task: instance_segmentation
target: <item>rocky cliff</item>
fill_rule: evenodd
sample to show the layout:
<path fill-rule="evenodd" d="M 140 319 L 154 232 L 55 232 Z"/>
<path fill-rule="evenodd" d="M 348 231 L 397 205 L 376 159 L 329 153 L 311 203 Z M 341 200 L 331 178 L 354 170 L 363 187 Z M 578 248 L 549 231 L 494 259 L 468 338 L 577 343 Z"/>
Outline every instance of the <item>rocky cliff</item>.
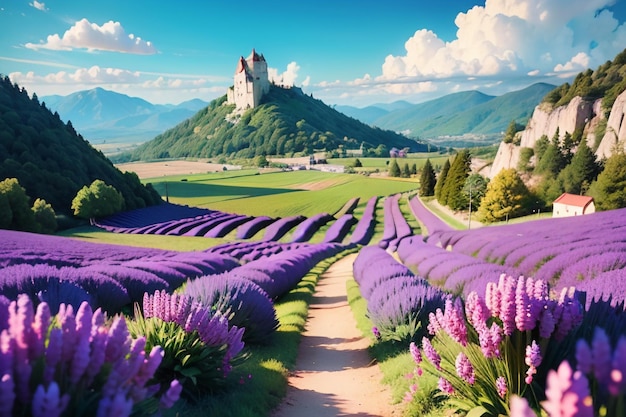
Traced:
<path fill-rule="evenodd" d="M 626 90 L 618 96 L 612 107 L 604 132 L 602 130 L 604 115 L 601 109 L 601 99 L 593 100 L 576 97 L 566 105 L 554 108 L 544 103 L 537 106 L 525 129 L 519 133 L 519 145 L 501 143 L 489 174 L 490 179 L 494 177 L 500 170 L 508 168 L 516 168 L 518 163 L 520 150 L 524 147 L 533 148 L 537 140 L 544 135 L 551 139 L 558 129 L 561 140 L 567 131 L 570 134 L 581 127 L 589 145 L 592 149 L 597 142 L 596 137 L 597 133 L 603 135 L 596 152 L 598 159 L 609 157 L 619 141 L 623 148 L 626 141 L 626 123 L 624 123 L 624 115 L 626 111 Z"/>

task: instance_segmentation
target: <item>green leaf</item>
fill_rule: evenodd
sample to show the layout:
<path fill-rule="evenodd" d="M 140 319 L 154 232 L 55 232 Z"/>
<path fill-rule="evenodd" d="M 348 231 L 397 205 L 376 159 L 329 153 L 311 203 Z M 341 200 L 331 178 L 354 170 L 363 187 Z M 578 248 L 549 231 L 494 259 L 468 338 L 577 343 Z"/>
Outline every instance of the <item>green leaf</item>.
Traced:
<path fill-rule="evenodd" d="M 488 410 L 482 406 L 477 406 L 468 411 L 468 412 L 465 417 L 481 417 L 487 414 L 488 414 Z"/>

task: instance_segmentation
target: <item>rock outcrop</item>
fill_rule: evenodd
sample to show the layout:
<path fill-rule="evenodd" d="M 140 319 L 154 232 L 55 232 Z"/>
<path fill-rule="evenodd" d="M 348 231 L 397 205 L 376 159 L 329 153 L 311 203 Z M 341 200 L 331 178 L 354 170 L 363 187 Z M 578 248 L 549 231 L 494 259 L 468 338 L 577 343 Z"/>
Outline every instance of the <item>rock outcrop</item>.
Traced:
<path fill-rule="evenodd" d="M 600 127 L 604 118 L 601 108 L 601 99 L 591 100 L 576 96 L 569 104 L 555 108 L 550 108 L 547 104 L 543 103 L 537 106 L 525 130 L 519 133 L 519 146 L 501 143 L 489 174 L 490 179 L 494 177 L 501 169 L 516 168 L 519 160 L 519 154 L 522 147 L 533 148 L 537 140 L 545 134 L 550 140 L 558 129 L 561 140 L 566 132 L 571 134 L 577 129 L 583 128 L 583 134 L 591 148 L 597 143 L 596 136 Z M 626 124 L 624 120 L 626 112 L 626 91 L 623 91 L 617 98 L 611 109 L 604 133 L 596 152 L 598 159 L 606 158 L 611 155 L 618 143 L 624 148 L 626 141 Z"/>
<path fill-rule="evenodd" d="M 626 91 L 623 91 L 616 99 L 613 105 L 607 122 L 607 126 L 604 135 L 596 152 L 599 159 L 606 158 L 612 154 L 618 142 L 623 149 L 626 149 L 626 124 L 624 121 L 626 110 Z"/>

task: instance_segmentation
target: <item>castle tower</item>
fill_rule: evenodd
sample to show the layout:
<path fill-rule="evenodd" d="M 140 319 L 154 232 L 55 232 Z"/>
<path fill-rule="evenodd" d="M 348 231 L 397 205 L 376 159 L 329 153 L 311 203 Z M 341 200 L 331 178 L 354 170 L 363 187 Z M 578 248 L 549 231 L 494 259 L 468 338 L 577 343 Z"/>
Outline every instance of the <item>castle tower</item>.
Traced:
<path fill-rule="evenodd" d="M 243 110 L 258 106 L 264 94 L 269 92 L 270 85 L 268 75 L 267 64 L 263 55 L 258 53 L 253 49 L 251 54 L 245 59 L 240 56 L 234 76 L 234 86 L 228 90 L 228 103 L 235 104 L 237 110 Z"/>

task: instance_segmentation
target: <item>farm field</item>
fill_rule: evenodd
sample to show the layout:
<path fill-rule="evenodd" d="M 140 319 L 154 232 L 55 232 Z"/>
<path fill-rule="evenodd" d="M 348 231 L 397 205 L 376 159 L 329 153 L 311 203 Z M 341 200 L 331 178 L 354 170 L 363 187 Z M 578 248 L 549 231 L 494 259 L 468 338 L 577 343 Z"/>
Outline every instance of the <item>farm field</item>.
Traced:
<path fill-rule="evenodd" d="M 162 192 L 167 187 L 168 204 L 121 213 L 55 237 L 0 231 L 0 267 L 5 278 L 0 284 L 1 329 L 17 340 L 32 338 L 40 348 L 15 355 L 35 364 L 47 350 L 56 347 L 41 331 L 22 335 L 26 328 L 41 329 L 48 319 L 55 335 L 64 328 L 40 311 L 45 304 L 60 323 L 78 323 L 88 314 L 93 334 L 120 335 L 134 351 L 88 371 L 72 363 L 76 348 L 66 347 L 69 365 L 46 363 L 44 375 L 68 372 L 67 378 L 54 380 L 61 392 L 71 397 L 68 407 L 82 407 L 77 383 L 92 388 L 91 413 L 113 401 L 112 395 L 125 399 L 136 415 L 207 415 L 268 415 L 285 393 L 287 375 L 294 367 L 300 333 L 304 330 L 308 302 L 323 271 L 346 254 L 357 254 L 353 266 L 354 280 L 346 283 L 360 326 L 394 391 L 394 401 L 403 404 L 408 416 L 437 416 L 454 410 L 482 415 L 518 415 L 516 407 L 527 407 L 537 414 L 561 403 L 559 398 L 547 396 L 554 388 L 557 369 L 561 379 L 567 378 L 567 368 L 586 370 L 585 377 L 596 389 L 588 394 L 597 410 L 608 410 L 606 415 L 621 415 L 626 386 L 599 371 L 601 364 L 580 362 L 585 348 L 593 358 L 610 358 L 603 366 L 621 373 L 621 349 L 626 346 L 623 280 L 626 270 L 626 219 L 622 210 L 566 219 L 546 219 L 468 230 L 449 226 L 416 197 L 416 183 L 355 175 L 302 171 L 258 174 L 253 170 L 146 179 Z M 140 374 L 131 376 L 115 390 L 103 388 L 122 376 L 106 373 L 105 369 L 125 370 L 124 360 L 147 357 L 156 346 L 164 346 L 163 361 L 153 359 L 152 377 L 160 386 L 156 397 L 130 390 Z M 21 361 L 0 369 L 20 384 L 19 369 L 29 376 Z M 28 413 L 33 405 L 26 397 L 15 397 L 14 409 Z M 98 340 L 85 336 L 82 343 L 96 353 Z M 193 350 L 186 357 L 177 356 L 183 346 Z M 209 317 L 206 326 L 192 317 Z M 115 321 L 99 319 L 103 311 Z M 109 378 L 102 388 L 92 383 Z M 73 309 L 58 308 L 62 302 L 72 305 Z M 10 310 L 21 320 L 8 320 Z M 185 345 L 173 346 L 167 340 L 177 340 Z M 18 323 L 34 320 L 30 327 Z"/>

